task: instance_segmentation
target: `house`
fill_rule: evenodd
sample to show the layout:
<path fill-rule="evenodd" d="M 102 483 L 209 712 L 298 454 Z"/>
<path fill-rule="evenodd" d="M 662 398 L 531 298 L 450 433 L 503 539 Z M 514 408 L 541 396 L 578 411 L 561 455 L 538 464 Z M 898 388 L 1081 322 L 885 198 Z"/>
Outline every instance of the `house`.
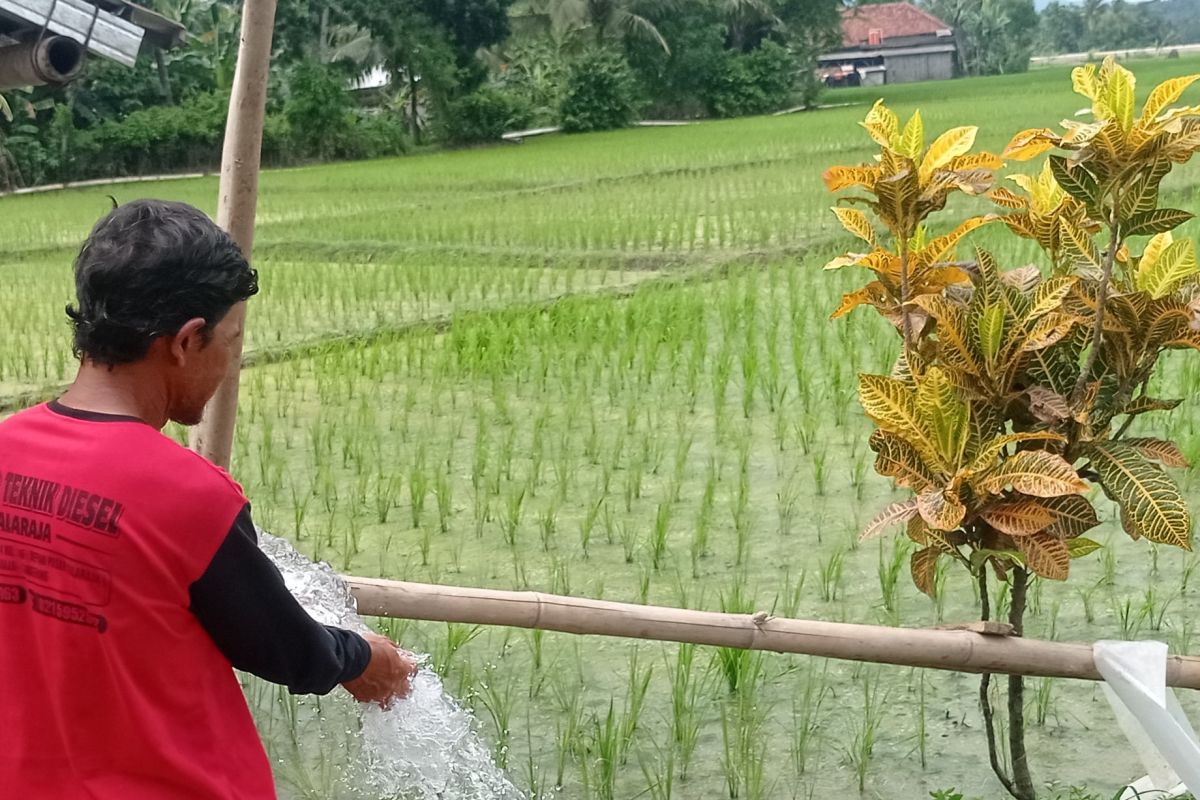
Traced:
<path fill-rule="evenodd" d="M 957 49 L 952 29 L 937 17 L 909 3 L 885 3 L 843 9 L 841 23 L 843 39 L 841 49 L 819 57 L 819 75 L 826 84 L 832 86 L 874 85 L 948 79 L 956 75 Z"/>
<path fill-rule="evenodd" d="M 80 76 L 89 55 L 106 58 L 132 68 L 143 47 L 168 49 L 181 43 L 186 33 L 182 26 L 154 12 L 126 0 L 0 0 L 0 89 L 48 84 L 62 85 Z"/>

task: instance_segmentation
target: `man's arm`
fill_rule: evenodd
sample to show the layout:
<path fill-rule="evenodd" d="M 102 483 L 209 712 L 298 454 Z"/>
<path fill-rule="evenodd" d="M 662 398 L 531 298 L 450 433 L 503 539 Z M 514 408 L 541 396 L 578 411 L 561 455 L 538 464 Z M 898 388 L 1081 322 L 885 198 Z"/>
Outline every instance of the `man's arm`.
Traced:
<path fill-rule="evenodd" d="M 326 694 L 338 684 L 361 678 L 372 658 L 372 647 L 361 636 L 346 630 L 320 625 L 307 614 L 288 590 L 276 566 L 257 548 L 257 536 L 247 504 L 239 515 L 203 575 L 190 588 L 191 610 L 233 666 L 269 681 L 287 686 L 293 694 Z"/>

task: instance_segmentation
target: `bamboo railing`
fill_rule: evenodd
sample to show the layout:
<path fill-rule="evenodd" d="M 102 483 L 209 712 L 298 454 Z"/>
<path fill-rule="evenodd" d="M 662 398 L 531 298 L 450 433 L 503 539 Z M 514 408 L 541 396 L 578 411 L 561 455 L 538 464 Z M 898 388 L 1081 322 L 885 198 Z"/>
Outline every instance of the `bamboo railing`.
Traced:
<path fill-rule="evenodd" d="M 765 612 L 748 615 L 621 603 L 524 591 L 506 591 L 347 577 L 361 614 L 421 620 L 508 626 L 576 634 L 614 636 L 792 653 L 846 660 L 975 673 L 1019 674 L 1025 676 L 1104 680 L 1094 665 L 1091 645 L 1045 641 L 985 632 L 981 623 L 956 629 L 916 629 L 769 617 Z M 1172 656 L 1168 657 L 1167 686 L 1200 690 L 1200 657 Z M 1003 630 L 1003 626 L 987 626 L 987 630 Z"/>

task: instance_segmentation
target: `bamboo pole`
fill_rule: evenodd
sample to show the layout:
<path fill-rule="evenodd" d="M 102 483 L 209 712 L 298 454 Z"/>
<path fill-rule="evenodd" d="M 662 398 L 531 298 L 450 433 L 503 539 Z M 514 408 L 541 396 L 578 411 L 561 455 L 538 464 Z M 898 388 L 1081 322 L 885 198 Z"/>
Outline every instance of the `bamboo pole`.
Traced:
<path fill-rule="evenodd" d="M 581 634 L 627 637 L 771 651 L 951 671 L 1094 680 L 1104 680 L 1094 665 L 1091 646 L 985 634 L 964 630 L 913 629 L 768 617 L 765 613 L 745 615 L 619 603 L 548 594 L 433 585 L 355 577 L 347 577 L 361 614 L 423 620 L 509 626 Z M 1200 658 L 1170 655 L 1167 666 L 1167 686 L 1200 690 Z"/>
<path fill-rule="evenodd" d="M 245 0 L 242 10 L 241 37 L 227 120 L 221 166 L 217 223 L 228 231 L 247 259 L 251 258 L 253 244 L 267 84 L 276 5 L 276 0 Z M 203 421 L 192 430 L 190 441 L 192 448 L 211 461 L 225 468 L 230 466 L 236 417 L 241 365 L 240 344 L 228 374 L 206 408 Z M 239 315 L 244 328 L 246 310 L 244 306 L 230 314 Z"/>

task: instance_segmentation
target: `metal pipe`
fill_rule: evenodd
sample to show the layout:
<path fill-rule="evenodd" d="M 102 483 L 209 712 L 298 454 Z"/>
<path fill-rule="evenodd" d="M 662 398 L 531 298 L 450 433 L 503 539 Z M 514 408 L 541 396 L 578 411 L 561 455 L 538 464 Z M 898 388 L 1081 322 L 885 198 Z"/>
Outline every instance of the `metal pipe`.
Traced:
<path fill-rule="evenodd" d="M 531 592 L 504 591 L 347 577 L 361 614 L 421 620 L 509 626 L 581 634 L 626 637 L 801 654 L 839 659 L 972 673 L 1018 674 L 1027 676 L 1103 680 L 1095 666 L 1090 645 L 1053 642 L 960 630 L 913 629 L 768 617 L 765 613 L 743 615 L 611 602 Z M 1200 690 L 1200 658 L 1170 655 L 1167 666 L 1167 686 Z"/>
<path fill-rule="evenodd" d="M 229 108 L 221 167 L 217 223 L 229 232 L 248 260 L 252 254 L 267 82 L 276 5 L 276 0 L 246 0 L 242 9 L 241 39 Z M 241 365 L 240 345 L 221 386 L 206 408 L 203 421 L 191 433 L 190 442 L 193 449 L 219 466 L 229 468 L 231 460 Z M 244 305 L 236 314 L 244 315 Z"/>
<path fill-rule="evenodd" d="M 48 36 L 43 38 L 0 48 L 0 90 L 46 85 L 59 86 L 64 85 L 75 79 L 81 74 L 86 61 L 86 52 L 82 46 L 72 39 L 62 36 Z"/>

